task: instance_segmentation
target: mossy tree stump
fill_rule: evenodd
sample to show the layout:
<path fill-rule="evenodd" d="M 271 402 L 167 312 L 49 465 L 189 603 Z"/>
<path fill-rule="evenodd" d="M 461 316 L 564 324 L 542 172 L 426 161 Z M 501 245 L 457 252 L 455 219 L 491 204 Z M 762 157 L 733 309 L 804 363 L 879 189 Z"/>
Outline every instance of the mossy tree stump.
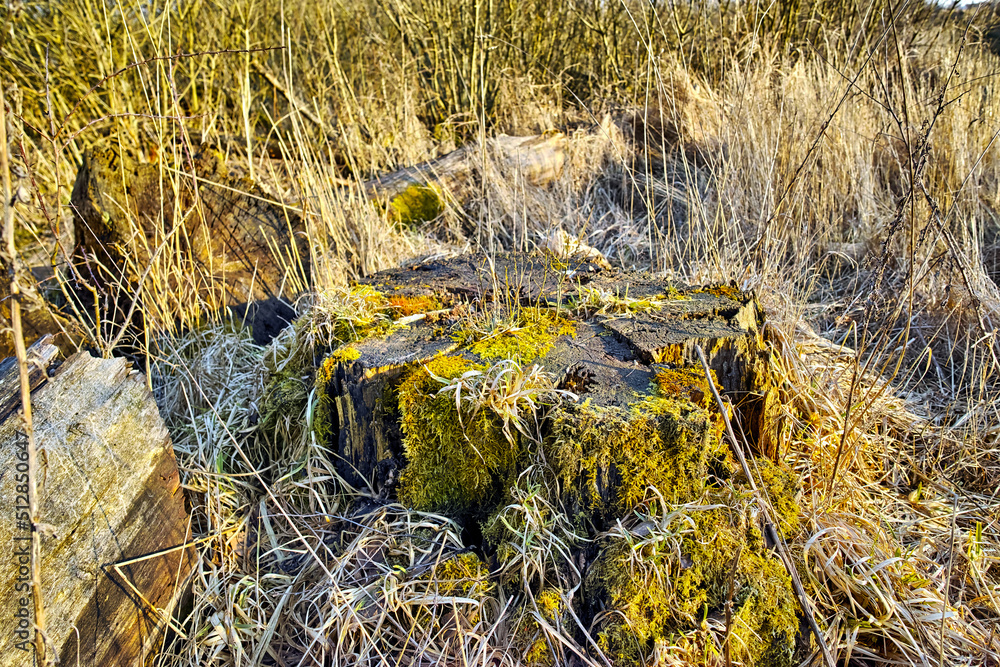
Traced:
<path fill-rule="evenodd" d="M 584 540 L 555 577 L 574 579 L 584 588 L 575 615 L 593 622 L 600 650 L 622 665 L 645 661 L 656 642 L 677 640 L 684 628 L 720 614 L 727 601 L 736 606 L 733 655 L 745 664 L 790 664 L 799 630 L 788 574 L 766 546 L 749 502 L 748 486 L 722 437 L 723 420 L 695 351 L 699 345 L 706 354 L 711 375 L 758 456 L 756 466 L 786 535 L 796 527 L 795 478 L 775 464 L 778 389 L 764 332 L 764 313 L 754 295 L 730 286 L 698 288 L 670 284 L 648 275 L 608 270 L 586 260 L 558 259 L 550 255 L 503 254 L 493 257 L 472 255 L 383 271 L 355 288 L 381 299 L 387 318 L 330 353 L 317 374 L 320 432 L 340 458 L 340 474 L 354 486 L 422 510 L 448 514 L 483 532 L 483 547 L 500 574 L 518 554 L 519 524 L 509 511 L 518 486 L 535 480 L 558 493 L 553 503 Z M 651 532 L 673 543 L 673 549 L 638 547 Z M 737 599 L 727 598 L 727 580 L 734 579 Z M 636 517 L 657 515 L 645 529 Z M 669 518 L 687 516 L 673 528 Z"/>
<path fill-rule="evenodd" d="M 381 293 L 396 323 L 334 352 L 324 364 L 327 396 L 334 406 L 330 434 L 343 461 L 342 475 L 360 486 L 376 484 L 377 464 L 404 454 L 395 390 L 404 376 L 436 357 L 454 355 L 471 364 L 487 365 L 512 356 L 521 365 L 537 364 L 556 378 L 556 386 L 580 395 L 581 402 L 594 408 L 627 407 L 654 393 L 657 384 L 678 384 L 669 391 L 678 391 L 691 384 L 697 403 L 706 399 L 694 385 L 705 382 L 694 346 L 702 346 L 722 393 L 730 399 L 759 454 L 776 459 L 774 431 L 777 394 L 763 333 L 764 313 L 755 297 L 734 287 L 686 288 L 645 275 L 608 270 L 586 260 L 558 260 L 549 255 L 503 254 L 490 261 L 485 255 L 472 255 L 385 271 L 361 282 Z"/>

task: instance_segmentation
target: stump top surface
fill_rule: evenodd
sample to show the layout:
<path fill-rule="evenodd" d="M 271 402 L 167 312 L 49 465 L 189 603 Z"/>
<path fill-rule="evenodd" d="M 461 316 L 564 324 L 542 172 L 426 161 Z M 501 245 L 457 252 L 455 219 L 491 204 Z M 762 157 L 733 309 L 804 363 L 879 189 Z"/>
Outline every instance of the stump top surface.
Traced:
<path fill-rule="evenodd" d="M 654 374 L 653 364 L 683 365 L 695 363 L 694 343 L 710 351 L 722 341 L 734 341 L 757 333 L 760 313 L 753 295 L 728 286 L 701 289 L 673 283 L 649 274 L 605 269 L 586 259 L 560 259 L 550 254 L 500 253 L 491 258 L 481 253 L 412 264 L 384 271 L 359 282 L 383 293 L 389 300 L 429 300 L 438 305 L 426 318 L 391 328 L 388 333 L 352 343 L 352 355 L 343 357 L 359 363 L 367 377 L 458 351 L 475 360 L 478 355 L 460 343 L 456 332 L 491 308 L 541 307 L 560 314 L 575 324 L 574 335 L 558 334 L 544 354 L 533 360 L 559 379 L 560 384 L 601 405 L 626 405 L 649 392 Z"/>

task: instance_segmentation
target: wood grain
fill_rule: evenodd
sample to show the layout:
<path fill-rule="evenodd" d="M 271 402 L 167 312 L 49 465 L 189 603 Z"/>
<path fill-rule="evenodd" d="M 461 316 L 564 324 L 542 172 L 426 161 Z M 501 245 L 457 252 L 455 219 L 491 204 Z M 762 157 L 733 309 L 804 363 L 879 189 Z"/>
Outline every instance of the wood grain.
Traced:
<path fill-rule="evenodd" d="M 113 565 L 185 544 L 188 528 L 188 517 L 170 439 L 143 378 L 124 359 L 97 359 L 80 352 L 66 360 L 32 397 L 40 465 L 39 488 L 41 522 L 46 525 L 42 541 L 42 584 L 48 621 L 48 633 L 63 665 L 135 666 L 156 649 L 164 636 L 164 618 L 156 609 L 170 614 L 184 596 L 194 557 L 192 548 L 181 548 L 124 566 L 120 577 Z M 0 523 L 0 543 L 9 545 L 28 533 L 16 524 L 13 514 L 18 492 L 15 472 L 19 420 L 10 417 L 0 425 L 0 480 L 0 505 L 9 513 Z M 0 616 L 0 667 L 30 665 L 30 657 L 16 648 L 12 612 Z M 23 593 L 15 591 L 15 562 L 4 558 L 0 563 L 0 609 L 14 611 Z"/>

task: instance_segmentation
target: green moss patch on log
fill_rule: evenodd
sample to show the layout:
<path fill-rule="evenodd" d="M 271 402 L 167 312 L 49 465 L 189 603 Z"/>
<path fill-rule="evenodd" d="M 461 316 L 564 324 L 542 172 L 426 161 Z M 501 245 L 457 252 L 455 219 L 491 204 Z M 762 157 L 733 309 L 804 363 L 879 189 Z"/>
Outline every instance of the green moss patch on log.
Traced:
<path fill-rule="evenodd" d="M 463 407 L 454 393 L 443 393 L 441 380 L 454 379 L 469 371 L 481 371 L 485 367 L 458 356 L 441 356 L 411 371 L 399 386 L 397 392 L 401 417 L 404 450 L 408 463 L 401 476 L 399 496 L 401 501 L 419 510 L 449 513 L 456 516 L 481 515 L 500 497 L 505 483 L 513 479 L 525 451 L 516 442 L 512 443 L 504 433 L 502 419 L 492 411 L 485 408 L 470 412 Z"/>
<path fill-rule="evenodd" d="M 551 441 L 547 457 L 556 470 L 567 497 L 567 506 L 587 517 L 599 517 L 603 522 L 624 515 L 646 498 L 648 487 L 655 487 L 672 499 L 690 497 L 712 473 L 728 475 L 731 470 L 727 447 L 721 443 L 718 417 L 684 397 L 648 397 L 627 408 L 567 404 L 557 407 L 551 416 Z"/>
<path fill-rule="evenodd" d="M 486 306 L 484 313 L 472 318 L 453 335 L 454 340 L 484 360 L 494 360 L 509 359 L 523 365 L 545 356 L 558 336 L 574 336 L 576 332 L 576 322 L 561 315 L 557 310 L 532 306 L 522 306 L 507 307 L 497 304 Z"/>
<path fill-rule="evenodd" d="M 443 213 L 445 208 L 445 201 L 443 193 L 434 185 L 413 183 L 403 191 L 388 202 L 388 210 L 392 218 L 407 226 L 413 226 L 433 220 Z"/>

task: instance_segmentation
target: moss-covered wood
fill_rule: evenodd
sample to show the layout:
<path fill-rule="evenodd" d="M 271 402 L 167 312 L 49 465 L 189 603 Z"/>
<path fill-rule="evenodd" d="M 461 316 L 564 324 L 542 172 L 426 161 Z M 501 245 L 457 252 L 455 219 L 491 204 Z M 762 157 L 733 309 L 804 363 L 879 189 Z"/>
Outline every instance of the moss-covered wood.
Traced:
<path fill-rule="evenodd" d="M 382 175 L 365 183 L 364 188 L 368 196 L 384 203 L 391 215 L 403 224 L 414 225 L 432 220 L 442 213 L 447 201 L 462 202 L 467 199 L 474 185 L 473 178 L 474 167 L 486 152 L 502 161 L 513 176 L 535 185 L 545 185 L 559 177 L 566 158 L 566 136 L 560 133 L 548 133 L 543 135 L 523 136 L 502 135 L 488 140 L 486 149 L 476 144 L 461 147 L 438 158 Z"/>
<path fill-rule="evenodd" d="M 568 529 L 588 538 L 553 576 L 581 584 L 574 614 L 593 622 L 597 648 L 617 664 L 640 664 L 663 642 L 676 641 L 733 603 L 732 656 L 742 664 L 787 665 L 792 659 L 799 626 L 788 574 L 764 543 L 746 484 L 723 437 L 723 422 L 708 382 L 718 385 L 760 458 L 757 468 L 769 473 L 758 481 L 787 519 L 781 527 L 792 531 L 796 515 L 794 478 L 779 466 L 770 435 L 778 427 L 773 411 L 778 390 L 764 333 L 764 313 L 754 296 L 729 285 L 700 288 L 671 284 L 649 276 L 605 269 L 584 259 L 565 259 L 546 254 L 472 255 L 403 267 L 374 275 L 356 288 L 382 294 L 388 323 L 332 351 L 317 375 L 322 437 L 341 457 L 341 474 L 357 487 L 420 510 L 444 513 L 479 529 L 499 574 L 523 559 L 523 539 L 533 528 L 510 509 L 542 487 Z M 534 664 L 554 664 L 534 625 L 516 630 Z M 698 345 L 708 356 L 711 379 L 696 362 Z M 536 599 L 545 599 L 544 582 L 519 584 L 538 586 Z M 731 579 L 735 601 L 727 596 Z"/>
<path fill-rule="evenodd" d="M 491 259 L 484 255 L 471 255 L 380 272 L 362 283 L 384 294 L 388 303 L 393 303 L 399 324 L 370 338 L 350 344 L 349 356 L 342 349 L 325 362 L 325 375 L 335 380 L 325 388 L 332 400 L 342 402 L 358 383 L 370 386 L 361 405 L 350 401 L 336 415 L 337 424 L 331 431 L 347 467 L 357 470 L 351 481 L 371 481 L 374 465 L 388 454 L 399 456 L 403 451 L 398 436 L 374 435 L 386 428 L 379 416 L 397 409 L 393 390 L 408 372 L 417 372 L 423 363 L 437 355 L 455 353 L 487 365 L 509 357 L 521 365 L 537 364 L 556 377 L 556 386 L 578 394 L 582 402 L 594 407 L 627 407 L 654 393 L 658 379 L 679 368 L 699 378 L 694 347 L 701 345 L 722 390 L 736 406 L 744 428 L 751 430 L 760 453 L 775 455 L 768 433 L 776 426 L 768 409 L 776 390 L 769 369 L 769 353 L 763 337 L 763 312 L 753 295 L 728 286 L 706 289 L 674 285 L 640 274 L 606 270 L 588 261 L 558 259 L 551 255 L 501 254 Z M 383 439 L 379 456 L 358 443 Z M 354 413 L 374 415 L 374 419 L 360 418 Z"/>

